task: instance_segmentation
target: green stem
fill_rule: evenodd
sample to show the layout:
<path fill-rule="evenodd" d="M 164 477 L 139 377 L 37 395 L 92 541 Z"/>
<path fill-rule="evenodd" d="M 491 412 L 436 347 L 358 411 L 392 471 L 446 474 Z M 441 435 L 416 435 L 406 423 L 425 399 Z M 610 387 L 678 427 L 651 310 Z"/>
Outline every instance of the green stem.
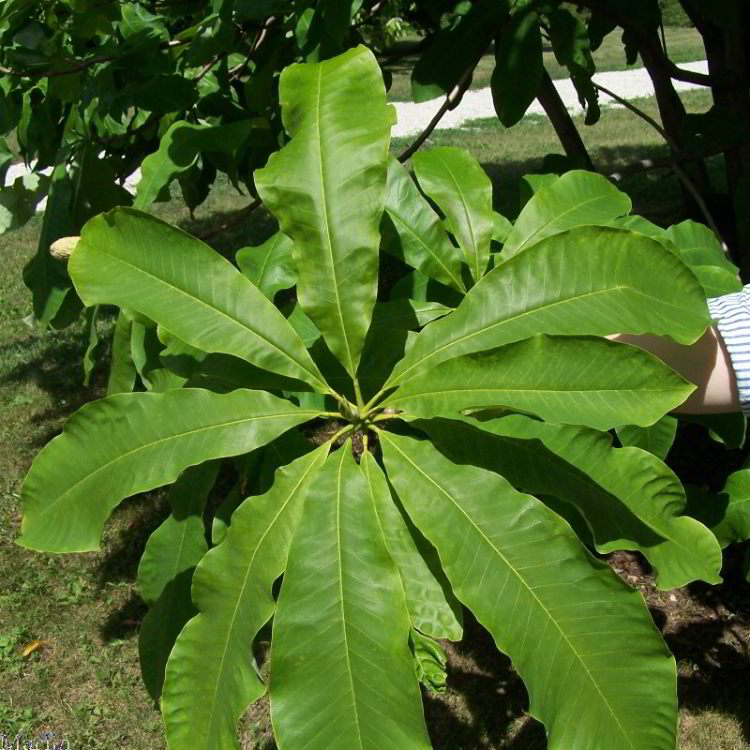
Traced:
<path fill-rule="evenodd" d="M 382 389 L 377 392 L 363 408 L 363 411 L 367 412 L 371 412 L 374 406 L 383 396 L 385 392 L 385 389 Z"/>
<path fill-rule="evenodd" d="M 355 428 L 355 425 L 350 424 L 341 429 L 330 438 L 326 443 L 329 447 L 334 445 L 337 440 L 344 436 L 347 432 L 351 431 L 353 432 Z"/>
<path fill-rule="evenodd" d="M 360 413 L 366 409 L 363 399 L 359 382 L 358 378 L 353 378 L 353 382 L 355 393 L 356 403 Z"/>

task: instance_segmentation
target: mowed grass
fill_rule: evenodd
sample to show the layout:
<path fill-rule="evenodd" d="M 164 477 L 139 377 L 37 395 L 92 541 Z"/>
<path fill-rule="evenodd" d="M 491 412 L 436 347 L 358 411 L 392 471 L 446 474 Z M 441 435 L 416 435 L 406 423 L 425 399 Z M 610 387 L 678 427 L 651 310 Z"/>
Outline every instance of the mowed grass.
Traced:
<path fill-rule="evenodd" d="M 99 553 L 52 556 L 27 551 L 13 544 L 20 525 L 19 496 L 22 478 L 36 452 L 61 428 L 64 418 L 84 402 L 101 394 L 108 352 L 103 351 L 90 388 L 81 386 L 85 334 L 80 325 L 61 332 L 43 332 L 28 327 L 22 320 L 29 313 L 29 296 L 20 278 L 24 263 L 33 254 L 41 221 L 37 218 L 20 231 L 0 238 L 0 466 L 0 734 L 24 734 L 29 740 L 48 730 L 67 740 L 71 750 L 104 750 L 112 747 L 165 748 L 159 712 L 151 703 L 140 683 L 137 647 L 138 626 L 145 612 L 133 581 L 146 538 L 167 514 L 162 494 L 152 493 L 123 502 L 107 525 Z M 541 726 L 526 716 L 527 700 L 522 684 L 506 658 L 495 652 L 488 634 L 470 621 L 465 640 L 449 649 L 449 690 L 443 698 L 426 697 L 426 713 L 435 750 L 542 750 L 546 745 Z M 741 646 L 747 640 L 731 640 L 738 623 L 729 618 L 692 629 L 687 627 L 673 643 L 680 669 L 680 750 L 748 750 L 750 746 L 750 704 L 745 688 L 750 666 Z M 513 214 L 518 176 L 541 169 L 543 155 L 554 149 L 554 134 L 544 120 L 534 117 L 509 132 L 493 121 L 475 123 L 466 131 L 439 131 L 427 145 L 452 144 L 470 149 L 493 175 L 497 206 Z M 247 200 L 222 182 L 192 221 L 179 200 L 157 206 L 155 213 L 203 237 L 228 256 L 241 245 L 258 243 L 273 230 L 273 222 L 261 211 L 223 231 Z M 608 172 L 633 160 L 665 153 L 651 130 L 627 111 L 607 110 L 600 125 L 582 130 L 597 166 Z M 625 184 L 640 210 L 657 219 L 681 217 L 677 181 L 660 173 L 634 178 Z M 260 702 L 240 724 L 243 750 L 273 750 L 266 702 Z M 685 101 L 695 111 L 707 106 L 705 95 L 689 95 Z M 25 657 L 22 648 L 39 639 L 43 645 Z M 99 332 L 105 338 L 112 326 L 105 316 Z M 653 115 L 653 102 L 639 103 Z"/>
<path fill-rule="evenodd" d="M 676 63 L 690 62 L 704 59 L 705 51 L 701 36 L 693 27 L 665 27 L 665 38 L 670 59 Z M 597 70 L 601 72 L 628 69 L 620 33 L 616 31 L 608 35 L 594 55 Z M 411 72 L 419 56 L 409 56 L 388 67 L 393 75 L 392 83 L 388 94 L 390 101 L 411 101 Z M 488 87 L 495 64 L 494 52 L 491 48 L 480 60 L 474 72 L 471 85 L 472 90 Z M 547 46 L 544 53 L 544 64 L 552 79 L 568 78 L 569 74 L 566 68 L 558 63 L 551 48 Z M 411 38 L 400 41 L 399 45 L 413 44 L 418 39 Z M 632 67 L 643 67 L 640 59 Z"/>
<path fill-rule="evenodd" d="M 467 149 L 476 157 L 493 179 L 495 208 L 513 218 L 519 210 L 518 185 L 524 174 L 545 172 L 544 161 L 546 155 L 563 153 L 552 126 L 546 117 L 533 115 L 525 117 L 515 128 L 507 129 L 496 119 L 470 121 L 462 129 L 435 130 L 423 148 L 438 146 L 453 146 Z M 669 156 L 664 142 L 655 130 L 631 112 L 623 108 L 605 108 L 600 123 L 586 127 L 583 116 L 573 118 L 598 171 L 609 175 L 626 166 L 645 159 L 656 159 Z M 678 221 L 683 217 L 679 182 L 672 172 L 662 169 L 639 173 L 624 179 L 619 186 L 633 198 L 634 211 L 664 225 Z M 690 91 L 682 95 L 688 112 L 703 112 L 711 107 L 710 94 L 704 91 Z M 709 159 L 709 167 L 715 186 L 722 189 L 724 181 L 721 159 Z M 658 120 L 658 109 L 653 98 L 633 100 L 643 112 Z M 410 143 L 410 139 L 400 139 L 393 143 L 393 150 L 398 153 Z"/>

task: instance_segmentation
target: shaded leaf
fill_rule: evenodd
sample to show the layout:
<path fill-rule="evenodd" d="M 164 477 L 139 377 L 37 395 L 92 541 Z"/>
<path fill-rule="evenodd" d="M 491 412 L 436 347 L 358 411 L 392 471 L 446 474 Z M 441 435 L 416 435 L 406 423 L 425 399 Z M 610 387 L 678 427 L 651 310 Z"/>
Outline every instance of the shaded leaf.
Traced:
<path fill-rule="evenodd" d="M 305 494 L 316 477 L 329 446 L 322 446 L 278 472 L 272 487 L 264 496 L 249 498 L 235 511 L 224 541 L 208 553 L 199 564 L 193 576 L 193 600 L 200 613 L 182 629 L 169 658 L 161 704 L 169 746 L 175 750 L 201 750 L 238 748 L 236 723 L 250 704 L 262 696 L 266 689 L 251 665 L 251 648 L 256 635 L 272 616 L 276 607 L 272 590 L 274 582 L 284 572 L 291 539 L 297 528 Z"/>
<path fill-rule="evenodd" d="M 142 678 L 150 696 L 156 701 L 161 693 L 167 660 L 176 639 L 185 624 L 196 612 L 191 599 L 191 584 L 193 570 L 208 550 L 202 516 L 208 496 L 216 480 L 219 462 L 210 462 L 186 470 L 172 487 L 169 494 L 171 514 L 150 536 L 139 565 L 137 577 L 140 595 L 151 607 L 140 625 L 138 642 Z"/>
<path fill-rule="evenodd" d="M 669 416 L 665 416 L 649 427 L 639 427 L 631 425 L 617 428 L 616 432 L 621 444 L 625 446 L 640 448 L 664 460 L 672 447 L 676 436 L 678 422 L 676 418 Z"/>
<path fill-rule="evenodd" d="M 434 549 L 407 517 L 397 497 L 393 496 L 384 476 L 373 460 L 369 459 L 363 463 L 369 489 L 378 518 L 378 527 L 387 549 L 397 568 L 406 604 L 413 626 L 423 633 L 434 638 L 459 641 L 463 634 L 461 606 L 455 598 L 440 566 L 440 562 Z"/>
<path fill-rule="evenodd" d="M 277 232 L 263 244 L 257 247 L 246 247 L 237 251 L 235 258 L 240 270 L 269 300 L 273 301 L 277 292 L 284 289 L 288 289 L 295 285 L 297 278 L 297 273 L 292 253 L 292 241 L 281 232 Z"/>
<path fill-rule="evenodd" d="M 490 255 L 490 244 L 494 228 L 492 204 L 492 183 L 477 161 L 466 150 L 450 147 L 440 147 L 416 153 L 412 159 L 416 175 L 421 188 L 438 206 L 445 215 L 469 266 L 473 278 L 476 282 L 486 273 Z"/>
<path fill-rule="evenodd" d="M 456 463 L 468 463 L 499 473 L 519 489 L 545 498 L 554 496 L 579 513 L 583 520 L 582 540 L 590 541 L 602 554 L 624 549 L 640 551 L 654 568 L 659 588 L 670 590 L 700 579 L 712 583 L 720 582 L 721 554 L 714 537 L 704 526 L 683 515 L 686 505 L 685 491 L 675 474 L 654 456 L 636 448 L 613 448 L 611 435 L 584 428 L 550 424 L 519 415 L 486 421 L 420 420 L 413 424 L 428 433 L 442 452 Z"/>
<path fill-rule="evenodd" d="M 465 292 L 466 288 L 462 279 L 460 253 L 451 242 L 438 217 L 421 194 L 407 171 L 392 155 L 388 161 L 388 173 L 384 215 L 380 227 L 382 235 L 381 248 L 426 275 L 461 292 Z"/>
<path fill-rule="evenodd" d="M 542 82 L 544 72 L 542 39 L 538 15 L 534 12 L 518 11 L 502 29 L 495 42 L 495 66 L 491 80 L 491 89 L 495 110 L 502 124 L 508 129 L 520 121 L 536 97 Z"/>

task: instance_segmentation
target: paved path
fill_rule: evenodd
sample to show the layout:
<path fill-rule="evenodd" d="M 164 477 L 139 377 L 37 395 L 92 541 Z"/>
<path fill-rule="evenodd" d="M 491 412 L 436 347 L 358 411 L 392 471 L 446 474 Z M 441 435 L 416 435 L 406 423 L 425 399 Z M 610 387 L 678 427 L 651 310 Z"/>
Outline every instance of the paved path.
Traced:
<path fill-rule="evenodd" d="M 472 120 L 496 117 L 489 87 L 477 90 L 468 91 L 457 108 L 445 114 L 436 129 L 460 128 Z M 644 68 L 628 70 L 597 73 L 593 80 L 627 100 L 653 96 L 654 92 L 650 77 Z M 398 115 L 398 122 L 392 130 L 393 137 L 408 137 L 420 133 L 428 124 L 443 102 L 443 97 L 422 103 L 404 102 L 395 103 Z M 572 83 L 568 78 L 554 83 L 569 111 L 574 114 L 579 114 L 583 111 Z M 11 165 L 6 175 L 5 184 L 9 185 L 26 172 L 26 167 L 22 164 Z M 704 73 L 708 72 L 706 60 L 679 65 L 682 69 Z M 140 170 L 136 170 L 125 182 L 125 187 L 133 194 L 140 177 Z M 703 88 L 695 84 L 674 81 L 675 88 L 679 91 Z M 545 115 L 541 106 L 536 100 L 528 110 L 528 114 Z M 622 107 L 602 93 L 600 100 L 602 106 Z M 36 208 L 43 211 L 45 201 Z"/>

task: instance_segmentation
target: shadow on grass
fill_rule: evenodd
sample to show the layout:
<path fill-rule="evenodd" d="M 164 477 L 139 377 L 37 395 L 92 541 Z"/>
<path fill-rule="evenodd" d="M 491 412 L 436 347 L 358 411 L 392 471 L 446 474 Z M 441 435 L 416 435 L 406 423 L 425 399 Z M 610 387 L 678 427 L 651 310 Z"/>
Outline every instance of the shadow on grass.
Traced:
<path fill-rule="evenodd" d="M 666 639 L 680 667 L 678 686 L 680 705 L 698 714 L 709 709 L 735 717 L 740 725 L 745 741 L 750 743 L 750 694 L 746 691 L 750 672 L 750 583 L 745 579 L 742 568 L 744 549 L 738 545 L 725 550 L 722 574 L 724 582 L 718 587 L 696 582 L 688 587 L 691 597 L 705 607 L 706 615 L 700 619 L 680 625 L 667 634 Z"/>

